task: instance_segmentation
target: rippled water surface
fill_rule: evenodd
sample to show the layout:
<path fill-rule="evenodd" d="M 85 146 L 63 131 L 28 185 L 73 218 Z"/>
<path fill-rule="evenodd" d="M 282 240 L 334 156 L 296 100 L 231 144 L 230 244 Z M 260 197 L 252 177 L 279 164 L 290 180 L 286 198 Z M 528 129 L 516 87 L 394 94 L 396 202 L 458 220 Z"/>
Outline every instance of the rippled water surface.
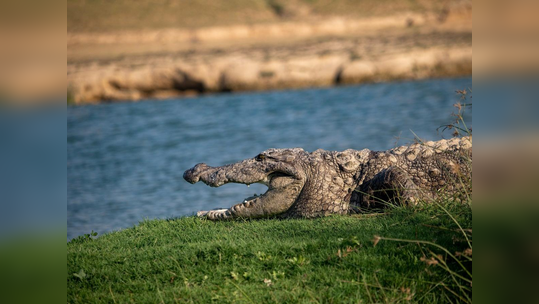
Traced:
<path fill-rule="evenodd" d="M 454 90 L 469 88 L 472 84 L 471 78 L 422 81 L 288 91 L 210 95 L 197 98 L 73 107 L 69 108 L 67 117 L 68 239 L 94 230 L 101 234 L 110 231 L 132 226 L 144 219 L 178 217 L 218 207 L 228 207 L 255 193 L 264 193 L 266 186 L 252 185 L 249 189 L 244 185 L 228 184 L 220 188 L 211 188 L 201 184 L 191 185 L 182 179 L 183 172 L 197 163 L 204 162 L 213 166 L 221 165 L 256 156 L 260 152 L 269 148 L 301 147 L 310 152 L 320 148 L 328 150 L 362 149 L 383 150 L 394 147 L 397 142 L 403 144 L 411 141 L 415 134 L 429 141 L 442 138 L 437 128 L 452 121 L 453 104 L 460 100 Z M 471 126 L 471 110 L 465 119 Z"/>

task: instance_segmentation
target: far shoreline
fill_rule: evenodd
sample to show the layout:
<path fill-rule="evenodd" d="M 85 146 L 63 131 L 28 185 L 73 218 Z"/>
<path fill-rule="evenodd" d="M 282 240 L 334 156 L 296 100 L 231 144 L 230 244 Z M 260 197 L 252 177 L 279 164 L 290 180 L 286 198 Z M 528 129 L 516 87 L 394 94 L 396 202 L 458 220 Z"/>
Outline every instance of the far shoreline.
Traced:
<path fill-rule="evenodd" d="M 167 30 L 151 32 L 83 33 L 68 33 L 67 99 L 69 104 L 92 104 L 131 100 L 181 98 L 211 93 L 279 90 L 394 81 L 467 76 L 472 75 L 472 37 L 470 11 L 452 12 L 443 22 L 429 15 L 420 15 L 412 13 L 352 20 L 335 18 L 322 20 L 318 23 L 303 23 L 285 22 L 247 27 L 236 26 L 204 28 L 196 31 L 197 39 L 189 39 L 180 34 L 181 30 Z"/>
<path fill-rule="evenodd" d="M 68 102 L 68 107 L 73 107 L 99 105 L 122 104 L 130 103 L 153 102 L 181 100 L 188 100 L 207 97 L 218 96 L 223 94 L 244 95 L 250 95 L 270 93 L 277 93 L 291 91 L 316 90 L 321 90 L 359 86 L 391 84 L 398 84 L 412 82 L 424 82 L 448 79 L 465 79 L 467 78 L 472 79 L 472 74 L 467 75 L 447 76 L 416 79 L 399 79 L 375 82 L 350 83 L 326 86 L 307 87 L 289 88 L 282 88 L 262 90 L 227 91 L 225 92 L 209 92 L 197 94 L 185 95 L 181 95 L 181 94 L 164 98 L 145 98 L 137 100 L 109 100 L 93 103 L 83 103 L 77 104 L 72 102 Z"/>

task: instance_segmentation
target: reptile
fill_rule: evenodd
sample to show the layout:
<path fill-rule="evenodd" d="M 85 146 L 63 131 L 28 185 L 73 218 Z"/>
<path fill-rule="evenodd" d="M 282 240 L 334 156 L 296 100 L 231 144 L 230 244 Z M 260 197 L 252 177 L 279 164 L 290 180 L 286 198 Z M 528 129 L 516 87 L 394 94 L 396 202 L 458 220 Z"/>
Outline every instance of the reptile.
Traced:
<path fill-rule="evenodd" d="M 191 184 L 201 181 L 212 187 L 219 187 L 228 183 L 252 184 L 259 183 L 266 185 L 269 189 L 262 195 L 249 197 L 231 207 L 198 212 L 197 215 L 212 220 L 223 220 L 235 218 L 310 218 L 336 214 L 362 213 L 371 209 L 375 210 L 391 204 L 403 204 L 414 205 L 420 202 L 429 202 L 442 195 L 454 197 L 459 200 L 462 195 L 471 195 L 472 153 L 472 136 L 425 142 L 418 142 L 384 151 L 358 150 L 349 149 L 342 152 L 319 150 L 310 153 L 300 148 L 284 149 L 269 149 L 251 158 L 232 164 L 214 167 L 201 163 L 186 171 L 182 177 Z"/>

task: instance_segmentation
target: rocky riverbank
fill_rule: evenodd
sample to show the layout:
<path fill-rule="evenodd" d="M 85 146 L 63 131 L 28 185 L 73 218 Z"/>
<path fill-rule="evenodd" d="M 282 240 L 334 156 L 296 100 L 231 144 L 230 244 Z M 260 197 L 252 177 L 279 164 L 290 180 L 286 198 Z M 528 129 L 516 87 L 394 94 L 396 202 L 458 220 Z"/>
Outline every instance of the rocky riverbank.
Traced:
<path fill-rule="evenodd" d="M 167 30 L 150 32 L 84 33 L 68 34 L 68 95 L 73 103 L 80 104 L 119 100 L 135 100 L 149 98 L 165 98 L 215 92 L 257 90 L 312 87 L 406 79 L 470 75 L 472 70 L 471 7 L 443 15 L 402 14 L 389 17 L 368 18 L 359 20 L 329 19 L 314 23 L 289 23 L 205 28 L 196 30 Z"/>

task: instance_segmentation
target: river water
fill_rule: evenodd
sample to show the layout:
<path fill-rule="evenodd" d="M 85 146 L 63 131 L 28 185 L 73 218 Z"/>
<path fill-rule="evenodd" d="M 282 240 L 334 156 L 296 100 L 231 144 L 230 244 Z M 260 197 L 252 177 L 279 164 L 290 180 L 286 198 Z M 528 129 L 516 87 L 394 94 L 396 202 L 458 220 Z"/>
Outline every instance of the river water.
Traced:
<path fill-rule="evenodd" d="M 204 162 L 214 167 L 256 156 L 260 152 L 269 148 L 301 147 L 310 152 L 319 148 L 330 150 L 360 149 L 385 150 L 412 141 L 415 134 L 428 141 L 451 137 L 450 131 L 442 134 L 436 128 L 453 121 L 454 103 L 460 100 L 454 90 L 472 88 L 472 78 L 459 78 L 300 90 L 208 95 L 201 97 L 159 101 L 148 101 L 69 107 L 67 117 L 67 181 L 67 239 L 96 230 L 99 234 L 132 226 L 145 219 L 178 217 L 193 214 L 197 211 L 230 206 L 255 193 L 263 193 L 267 187 L 255 184 L 250 186 L 231 184 L 218 188 L 211 188 L 201 183 L 192 185 L 182 179 L 183 172 L 198 163 Z M 471 126 L 471 110 L 464 120 Z"/>

